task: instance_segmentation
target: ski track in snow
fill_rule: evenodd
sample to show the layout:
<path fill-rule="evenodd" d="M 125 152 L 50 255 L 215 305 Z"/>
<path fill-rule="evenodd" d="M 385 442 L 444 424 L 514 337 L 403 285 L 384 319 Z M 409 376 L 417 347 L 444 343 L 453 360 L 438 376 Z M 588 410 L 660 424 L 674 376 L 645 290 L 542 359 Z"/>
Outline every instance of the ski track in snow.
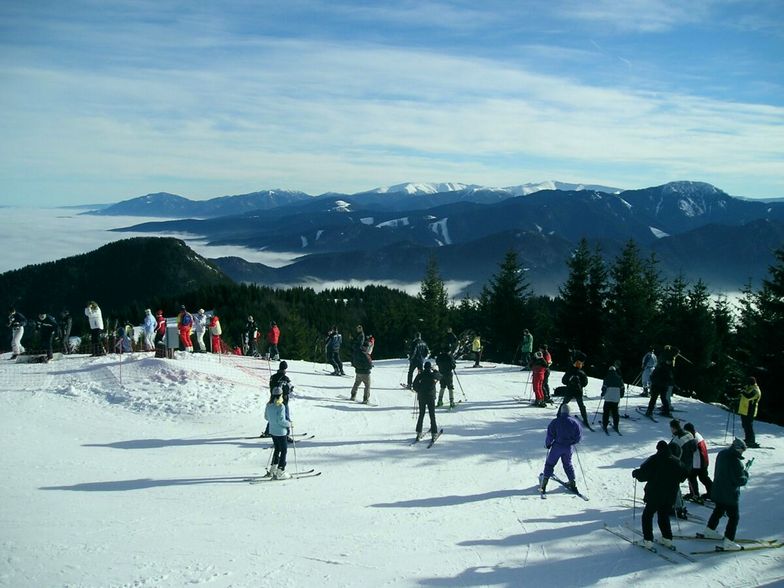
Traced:
<path fill-rule="evenodd" d="M 295 431 L 317 435 L 290 448 L 287 470 L 316 468 L 324 473 L 318 478 L 249 485 L 245 478 L 263 473 L 271 443 L 263 439 L 245 439 L 261 431 L 271 364 L 247 357 L 177 354 L 174 361 L 138 354 L 92 358 L 74 355 L 45 365 L 0 361 L 2 467 L 7 474 L 2 490 L 0 584 L 11 586 L 177 586 L 206 583 L 215 586 L 639 586 L 666 587 L 690 577 L 695 585 L 752 586 L 781 580 L 784 549 L 712 556 L 676 566 L 614 537 L 601 528 L 632 521 L 632 469 L 653 452 L 658 439 L 670 439 L 667 423 L 621 419 L 623 437 L 586 432 L 575 465 L 580 489 L 592 498 L 587 503 L 553 482 L 544 501 L 535 487 L 545 459 L 544 430 L 555 411 L 524 407 L 512 397 L 524 395 L 527 375 L 511 365 L 488 370 L 457 369 L 467 399 L 453 412 L 437 410 L 437 420 L 445 432 L 433 448 L 409 444 L 414 434 L 413 395 L 397 385 L 407 362 L 400 360 L 377 361 L 372 376 L 375 408 L 333 399 L 348 394 L 353 379 L 330 377 L 321 365 L 289 360 L 289 374 L 295 385 L 291 408 Z M 778 448 L 747 453 L 756 457 L 749 485 L 742 490 L 739 537 L 781 538 L 784 508 L 774 491 L 781 473 L 781 428 L 759 422 L 754 425 L 762 444 Z M 674 398 L 709 443 L 711 462 L 723 446 L 727 412 L 690 399 Z M 586 405 L 591 417 L 598 406 L 601 382 L 591 378 Z M 631 390 L 621 412 L 631 414 L 646 401 Z M 684 551 L 704 549 L 704 542 L 676 540 Z M 703 524 L 680 520 L 681 533 L 697 532 Z M 707 519 L 709 509 L 691 504 L 689 508 Z"/>

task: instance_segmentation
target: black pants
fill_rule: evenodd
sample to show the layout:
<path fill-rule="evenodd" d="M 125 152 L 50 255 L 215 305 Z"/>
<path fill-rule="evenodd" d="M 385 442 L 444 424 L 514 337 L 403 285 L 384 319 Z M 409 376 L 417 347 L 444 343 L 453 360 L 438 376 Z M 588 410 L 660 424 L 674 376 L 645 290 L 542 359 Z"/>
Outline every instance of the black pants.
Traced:
<path fill-rule="evenodd" d="M 340 354 L 339 350 L 334 350 L 329 352 L 329 362 L 332 366 L 335 372 L 339 374 L 343 374 L 344 372 L 342 363 L 340 359 Z"/>
<path fill-rule="evenodd" d="M 617 431 L 619 424 L 619 403 L 615 402 L 611 402 L 605 401 L 603 406 L 602 425 L 605 430 L 608 426 L 610 417 L 612 417 L 613 422 L 613 426 Z"/>
<path fill-rule="evenodd" d="M 454 387 L 453 378 L 454 374 L 451 370 L 449 371 L 444 371 L 442 374 L 442 378 L 440 382 L 440 389 L 439 393 L 438 402 L 441 403 L 443 399 L 444 392 L 445 388 L 449 390 L 449 396 L 450 404 L 454 402 Z"/>
<path fill-rule="evenodd" d="M 652 385 L 650 392 L 650 398 L 647 410 L 647 414 L 653 414 L 653 411 L 656 405 L 657 399 L 661 396 L 662 407 L 663 409 L 663 414 L 667 416 L 671 416 L 671 410 L 668 395 L 667 396 L 668 386 L 662 386 Z"/>
<path fill-rule="evenodd" d="M 689 491 L 695 498 L 700 496 L 699 491 L 699 487 L 697 481 L 698 479 L 704 486 L 708 495 L 710 496 L 712 485 L 712 481 L 709 476 L 707 466 L 700 468 L 693 468 L 689 474 L 688 479 Z"/>
<path fill-rule="evenodd" d="M 438 430 L 436 422 L 435 411 L 435 398 L 433 394 L 418 394 L 419 410 L 419 414 L 416 426 L 416 431 L 419 435 L 422 431 L 422 430 L 425 413 L 425 408 L 429 412 L 431 428 L 430 431 L 432 435 L 436 434 Z"/>
<path fill-rule="evenodd" d="M 659 529 L 663 538 L 672 539 L 672 533 L 669 516 L 673 505 L 655 505 L 648 502 L 643 510 L 641 518 L 643 535 L 645 540 L 653 541 L 653 518 L 654 512 L 657 516 L 657 520 Z"/>
<path fill-rule="evenodd" d="M 748 445 L 752 445 L 756 444 L 755 434 L 753 429 L 753 425 L 754 417 L 749 415 L 741 415 L 741 423 L 744 431 L 745 437 L 745 443 Z"/>
<path fill-rule="evenodd" d="M 542 389 L 544 394 L 545 400 L 550 400 L 550 394 L 551 390 L 549 384 L 549 379 L 551 371 L 548 367 L 545 372 L 544 379 L 542 385 Z"/>
<path fill-rule="evenodd" d="M 272 436 L 274 447 L 272 462 L 272 467 L 277 466 L 280 470 L 285 470 L 288 444 L 287 443 L 287 439 L 285 435 L 281 436 Z"/>
<path fill-rule="evenodd" d="M 724 536 L 732 541 L 734 541 L 739 520 L 739 504 L 731 504 L 717 503 L 708 521 L 707 525 L 711 530 L 716 530 L 719 522 L 725 513 L 728 517 L 728 522 L 724 534 Z"/>
<path fill-rule="evenodd" d="M 584 404 L 582 391 L 578 394 L 571 392 L 567 389 L 561 406 L 569 403 L 573 398 L 577 402 L 580 412 L 582 418 L 585 423 L 589 422 L 588 421 L 587 412 Z M 560 407 L 558 412 L 560 413 Z"/>
<path fill-rule="evenodd" d="M 92 355 L 102 355 L 106 353 L 100 341 L 101 329 L 91 329 L 91 351 Z"/>

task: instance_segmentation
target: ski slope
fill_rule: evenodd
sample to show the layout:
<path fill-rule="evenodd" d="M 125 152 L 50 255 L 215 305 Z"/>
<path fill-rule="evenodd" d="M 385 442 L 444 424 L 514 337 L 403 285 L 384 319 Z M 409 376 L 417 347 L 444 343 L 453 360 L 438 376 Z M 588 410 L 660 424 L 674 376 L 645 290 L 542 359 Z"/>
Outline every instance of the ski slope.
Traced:
<path fill-rule="evenodd" d="M 603 525 L 639 524 L 640 510 L 631 508 L 635 490 L 630 471 L 654 451 L 657 440 L 670 438 L 667 421 L 621 419 L 621 436 L 586 431 L 575 464 L 579 489 L 591 498 L 586 502 L 551 482 L 547 500 L 541 499 L 535 485 L 545 458 L 544 429 L 556 410 L 529 408 L 513 398 L 528 395 L 527 374 L 512 366 L 470 370 L 462 361 L 456 374 L 467 399 L 453 413 L 438 408 L 438 423 L 445 431 L 433 448 L 414 444 L 413 394 L 401 388 L 407 364 L 402 360 L 378 361 L 372 373 L 374 407 L 334 400 L 347 395 L 354 378 L 329 376 L 324 365 L 290 360 L 289 374 L 296 387 L 291 406 L 295 432 L 317 435 L 289 450 L 289 470 L 314 468 L 324 473 L 320 477 L 250 485 L 245 478 L 265 472 L 271 441 L 247 438 L 261 433 L 270 367 L 266 361 L 244 357 L 178 354 L 174 361 L 139 354 L 99 357 L 72 356 L 44 365 L 14 363 L 0 360 L 0 461 L 4 479 L 0 492 L 2 540 L 0 586 L 169 587 L 203 584 L 216 587 L 413 586 L 669 586 L 686 582 L 689 586 L 734 587 L 772 585 L 784 578 L 784 549 L 698 556 L 695 563 L 672 564 L 603 530 Z M 749 484 L 742 490 L 739 538 L 784 538 L 784 506 L 777 496 L 782 482 L 782 429 L 757 422 L 758 442 L 774 449 L 748 450 L 756 459 Z M 694 423 L 708 442 L 712 461 L 723 446 L 728 414 L 719 408 L 675 397 L 679 416 Z M 590 379 L 587 405 L 591 418 L 598 405 L 600 381 Z M 684 552 L 709 548 L 705 542 L 678 540 Z M 695 533 L 705 524 L 680 520 L 680 533 Z M 636 417 L 635 407 L 646 401 L 632 392 L 625 412 Z M 710 509 L 692 504 L 688 510 L 707 520 Z"/>

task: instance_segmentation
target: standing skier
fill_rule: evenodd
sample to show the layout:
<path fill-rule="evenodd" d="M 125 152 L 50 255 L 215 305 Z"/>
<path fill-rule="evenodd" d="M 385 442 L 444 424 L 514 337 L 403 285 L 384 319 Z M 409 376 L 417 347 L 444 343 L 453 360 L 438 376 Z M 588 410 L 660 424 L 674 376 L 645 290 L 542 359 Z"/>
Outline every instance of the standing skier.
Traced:
<path fill-rule="evenodd" d="M 144 347 L 144 351 L 153 351 L 155 348 L 155 344 L 154 340 L 156 327 L 156 320 L 150 309 L 145 309 L 145 315 L 143 319 Z"/>
<path fill-rule="evenodd" d="M 426 408 L 429 414 L 431 427 L 430 430 L 433 443 L 438 435 L 438 430 L 435 413 L 436 384 L 441 378 L 441 374 L 437 371 L 432 370 L 432 362 L 426 361 L 421 372 L 416 377 L 413 382 L 413 388 L 417 395 L 419 407 L 419 413 L 416 427 L 417 439 L 421 437 L 422 433 L 423 424 Z"/>
<path fill-rule="evenodd" d="M 533 346 L 533 335 L 526 329 L 524 329 L 521 345 L 521 360 L 522 366 L 521 371 L 529 370 L 532 356 Z"/>
<path fill-rule="evenodd" d="M 245 353 L 247 356 L 256 357 L 258 354 L 256 343 L 258 336 L 258 329 L 253 316 L 249 315 L 245 324 L 244 330 L 245 348 Z"/>
<path fill-rule="evenodd" d="M 738 413 L 741 417 L 741 421 L 745 435 L 745 443 L 748 448 L 758 448 L 760 447 L 756 440 L 753 428 L 753 421 L 756 416 L 759 403 L 761 396 L 761 391 L 754 376 L 749 376 L 746 387 L 741 391 L 738 409 Z"/>
<path fill-rule="evenodd" d="M 280 359 L 278 345 L 280 337 L 280 330 L 275 321 L 271 321 L 270 326 L 266 337 L 268 345 L 267 352 L 267 359 L 277 361 Z"/>
<path fill-rule="evenodd" d="M 285 360 L 280 362 L 278 370 L 271 376 L 269 382 L 270 398 L 270 402 L 274 400 L 272 394 L 275 388 L 280 388 L 284 407 L 285 407 L 285 418 L 290 421 L 289 401 L 291 392 L 293 391 L 293 385 L 287 373 L 288 364 Z M 268 423 L 264 431 L 259 437 L 270 437 L 270 428 Z"/>
<path fill-rule="evenodd" d="M 645 506 L 641 517 L 644 546 L 649 549 L 653 549 L 653 514 L 657 514 L 658 525 L 662 536 L 661 543 L 667 547 L 673 548 L 671 527 L 669 517 L 677 496 L 679 485 L 686 477 L 687 472 L 680 460 L 671 454 L 669 445 L 663 439 L 656 444 L 656 454 L 646 459 L 640 467 L 632 471 L 632 478 L 646 483 L 644 498 Z"/>
<path fill-rule="evenodd" d="M 449 390 L 449 408 L 455 408 L 454 395 L 454 371 L 456 367 L 456 363 L 452 352 L 453 348 L 448 341 L 440 353 L 435 358 L 438 369 L 441 375 L 440 385 L 440 389 L 436 406 L 439 407 L 443 406 L 443 397 L 445 388 Z"/>
<path fill-rule="evenodd" d="M 23 354 L 25 350 L 21 343 L 22 338 L 24 334 L 24 328 L 27 322 L 26 318 L 21 313 L 17 312 L 15 308 L 11 307 L 9 311 L 8 325 L 11 330 L 11 342 L 12 354 L 11 359 L 15 359 L 19 355 Z"/>
<path fill-rule="evenodd" d="M 568 404 L 563 404 L 557 416 L 549 423 L 546 435 L 545 446 L 549 451 L 545 462 L 544 471 L 540 475 L 540 492 L 544 493 L 549 479 L 554 473 L 554 468 L 560 459 L 568 480 L 567 487 L 573 492 L 578 493 L 575 478 L 575 473 L 572 463 L 573 446 L 581 441 L 582 433 L 579 423 L 571 416 Z"/>
<path fill-rule="evenodd" d="M 221 339 L 222 331 L 220 320 L 216 312 L 213 309 L 213 314 L 209 322 L 209 328 L 211 339 L 211 347 L 212 353 L 221 353 L 222 351 Z"/>
<path fill-rule="evenodd" d="M 178 318 L 177 323 L 180 341 L 184 351 L 193 353 L 193 345 L 191 339 L 191 332 L 193 325 L 193 318 L 184 305 L 182 305 Z"/>
<path fill-rule="evenodd" d="M 409 367 L 407 377 L 407 388 L 411 390 L 412 386 L 413 372 L 416 370 L 418 374 L 422 372 L 424 362 L 430 354 L 430 351 L 426 343 L 421 339 L 421 335 L 417 332 L 413 341 L 409 355 Z"/>
<path fill-rule="evenodd" d="M 332 365 L 333 369 L 332 375 L 345 375 L 340 357 L 340 350 L 342 342 L 342 337 L 337 326 L 333 326 L 328 335 L 326 343 L 326 350 L 328 362 Z"/>
<path fill-rule="evenodd" d="M 54 335 L 58 327 L 57 322 L 54 317 L 45 313 L 40 313 L 36 322 L 36 328 L 39 332 L 41 343 L 44 347 L 46 351 L 46 362 L 50 361 L 53 357 L 53 343 Z"/>
<path fill-rule="evenodd" d="M 474 355 L 475 363 L 472 367 L 476 368 L 481 367 L 480 363 L 482 355 L 482 345 L 480 335 L 477 333 L 474 337 L 472 342 L 471 349 Z"/>
<path fill-rule="evenodd" d="M 740 545 L 734 541 L 739 519 L 739 503 L 740 487 L 746 485 L 749 477 L 748 468 L 750 463 L 743 467 L 743 453 L 746 449 L 745 442 L 736 438 L 729 447 L 724 449 L 717 455 L 714 473 L 714 480 L 710 495 L 716 505 L 703 532 L 696 535 L 700 537 L 704 537 L 721 540 L 722 536 L 716 530 L 720 519 L 726 514 L 729 519 L 723 536 L 722 549 L 735 550 L 740 549 Z"/>
<path fill-rule="evenodd" d="M 540 350 L 547 366 L 545 372 L 542 384 L 542 388 L 544 395 L 544 399 L 546 403 L 552 403 L 550 393 L 549 378 L 551 373 L 552 357 L 549 351 L 547 344 L 541 344 Z"/>
<path fill-rule="evenodd" d="M 359 349 L 355 348 L 352 355 L 352 364 L 355 369 L 355 381 L 352 388 L 350 396 L 351 400 L 355 400 L 358 389 L 360 384 L 364 384 L 364 390 L 362 404 L 369 404 L 371 382 L 370 373 L 373 367 L 372 360 L 368 351 L 369 346 L 368 341 L 364 341 Z"/>
<path fill-rule="evenodd" d="M 88 320 L 91 332 L 91 356 L 105 355 L 106 352 L 100 340 L 101 335 L 104 329 L 104 324 L 101 310 L 95 301 L 89 301 L 86 306 L 84 313 Z"/>
<path fill-rule="evenodd" d="M 154 342 L 156 346 L 159 342 L 163 341 L 166 335 L 166 330 L 167 324 L 166 319 L 163 314 L 163 312 L 160 308 L 156 313 L 156 321 L 155 338 Z"/>
<path fill-rule="evenodd" d="M 58 335 L 60 338 L 62 345 L 63 353 L 70 354 L 69 341 L 72 325 L 72 318 L 68 310 L 64 309 L 60 314 L 58 325 Z"/>
<path fill-rule="evenodd" d="M 291 421 L 286 418 L 284 405 L 282 396 L 283 392 L 281 387 L 274 387 L 271 392 L 270 400 L 265 408 L 265 418 L 269 424 L 269 430 L 273 440 L 274 448 L 270 471 L 271 477 L 279 480 L 290 478 L 290 474 L 285 472 L 287 451 L 287 437 L 289 429 L 292 425 Z"/>
<path fill-rule="evenodd" d="M 712 483 L 708 473 L 709 460 L 706 443 L 704 439 L 696 429 L 692 423 L 686 423 L 683 428 L 690 433 L 694 438 L 697 450 L 693 454 L 693 458 L 691 470 L 688 476 L 689 492 L 684 498 L 703 504 L 705 498 L 710 498 Z M 699 492 L 698 479 L 705 486 L 706 492 L 702 497 Z"/>
<path fill-rule="evenodd" d="M 679 459 L 688 475 L 691 471 L 694 454 L 697 449 L 696 443 L 692 434 L 682 428 L 680 421 L 677 419 L 670 420 L 670 427 L 672 435 L 671 443 L 675 443 L 680 449 Z M 683 498 L 679 486 L 675 504 L 675 510 L 677 518 L 687 519 L 687 512 L 683 502 Z"/>
<path fill-rule="evenodd" d="M 204 341 L 204 337 L 207 326 L 207 317 L 204 309 L 200 308 L 197 313 L 193 317 L 195 338 L 200 352 L 202 353 L 206 352 L 206 346 Z"/>
<path fill-rule="evenodd" d="M 546 407 L 545 397 L 543 389 L 543 385 L 547 368 L 547 363 L 545 360 L 541 351 L 536 351 L 530 365 L 532 370 L 532 385 L 535 397 L 534 406 L 539 407 Z"/>
<path fill-rule="evenodd" d="M 584 425 L 588 428 L 592 430 L 588 421 L 587 413 L 583 399 L 583 389 L 588 383 L 587 375 L 581 370 L 588 356 L 577 350 L 574 355 L 574 364 L 566 370 L 562 378 L 562 382 L 567 388 L 562 402 L 561 409 L 573 399 L 577 402 Z"/>
<path fill-rule="evenodd" d="M 601 395 L 604 400 L 602 419 L 602 429 L 606 434 L 610 418 L 612 417 L 614 430 L 619 433 L 619 400 L 625 396 L 625 385 L 621 375 L 614 364 L 609 367 L 603 382 Z"/>
<path fill-rule="evenodd" d="M 643 389 L 641 396 L 645 397 L 649 396 L 651 384 L 651 376 L 657 364 L 657 357 L 656 357 L 653 346 L 645 355 L 642 360 L 642 364 L 641 381 Z"/>
<path fill-rule="evenodd" d="M 650 400 L 645 415 L 651 417 L 656 404 L 657 399 L 661 396 L 662 408 L 662 416 L 671 417 L 671 411 L 669 395 L 670 391 L 674 384 L 674 366 L 679 350 L 670 346 L 665 346 L 661 360 L 657 364 L 651 376 Z"/>

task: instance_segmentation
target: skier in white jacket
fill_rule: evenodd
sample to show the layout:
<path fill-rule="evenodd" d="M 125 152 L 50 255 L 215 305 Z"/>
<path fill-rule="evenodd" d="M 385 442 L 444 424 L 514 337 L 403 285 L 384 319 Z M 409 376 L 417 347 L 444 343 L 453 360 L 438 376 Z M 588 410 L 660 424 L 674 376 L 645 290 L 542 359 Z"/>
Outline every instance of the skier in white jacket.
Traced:
<path fill-rule="evenodd" d="M 91 356 L 105 355 L 106 352 L 100 341 L 100 336 L 104 329 L 103 319 L 101 310 L 95 301 L 89 301 L 84 311 L 85 316 L 88 318 L 91 332 Z"/>

